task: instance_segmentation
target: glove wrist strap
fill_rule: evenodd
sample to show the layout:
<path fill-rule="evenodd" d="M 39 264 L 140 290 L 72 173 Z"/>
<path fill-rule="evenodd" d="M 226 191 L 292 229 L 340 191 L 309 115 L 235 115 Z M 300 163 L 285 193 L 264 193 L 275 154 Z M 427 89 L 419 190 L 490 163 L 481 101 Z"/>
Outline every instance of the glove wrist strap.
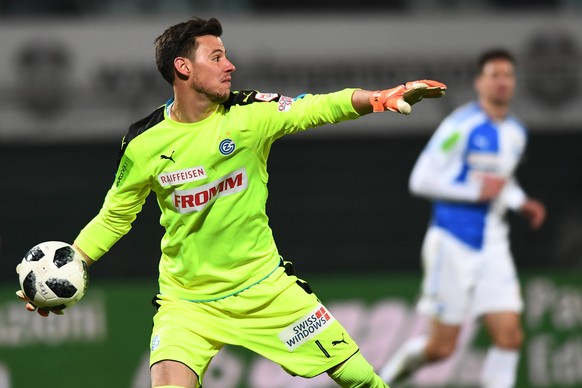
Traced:
<path fill-rule="evenodd" d="M 382 91 L 378 90 L 378 91 L 373 92 L 371 96 L 370 97 L 370 102 L 373 108 L 373 112 L 383 112 L 385 111 L 385 107 L 383 101 L 382 95 Z"/>

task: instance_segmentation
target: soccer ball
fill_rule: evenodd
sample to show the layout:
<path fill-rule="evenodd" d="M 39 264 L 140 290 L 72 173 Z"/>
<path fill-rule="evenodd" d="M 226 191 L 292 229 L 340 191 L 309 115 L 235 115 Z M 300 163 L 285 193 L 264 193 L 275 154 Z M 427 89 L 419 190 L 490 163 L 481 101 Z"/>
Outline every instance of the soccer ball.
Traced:
<path fill-rule="evenodd" d="M 68 243 L 56 241 L 47 241 L 34 246 L 25 256 L 17 267 L 21 289 L 35 307 L 61 310 L 71 306 L 80 300 L 84 295 L 88 282 L 88 267 L 82 256 Z"/>

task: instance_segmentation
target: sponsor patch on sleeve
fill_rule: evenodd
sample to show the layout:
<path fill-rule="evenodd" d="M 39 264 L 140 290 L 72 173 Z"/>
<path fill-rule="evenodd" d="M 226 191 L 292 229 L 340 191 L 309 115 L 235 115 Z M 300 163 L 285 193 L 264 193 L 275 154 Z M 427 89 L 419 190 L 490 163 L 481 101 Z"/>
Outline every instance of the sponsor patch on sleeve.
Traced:
<path fill-rule="evenodd" d="M 116 182 L 115 180 L 116 187 L 117 187 L 121 186 L 126 179 L 134 164 L 132 160 L 124 154 L 121 160 L 120 161 L 116 177 Z"/>
<path fill-rule="evenodd" d="M 327 309 L 320 303 L 313 311 L 303 317 L 282 330 L 278 335 L 280 339 L 287 347 L 289 351 L 293 351 L 300 346 L 315 337 L 329 327 L 330 325 L 335 319 Z"/>
<path fill-rule="evenodd" d="M 278 104 L 278 111 L 281 112 L 286 112 L 290 110 L 292 105 L 293 105 L 294 99 L 290 97 L 285 96 L 281 96 L 279 99 Z"/>
<path fill-rule="evenodd" d="M 275 93 L 263 93 L 257 92 L 256 96 L 255 94 L 255 99 L 260 101 L 267 102 L 271 101 L 277 98 L 279 95 Z"/>

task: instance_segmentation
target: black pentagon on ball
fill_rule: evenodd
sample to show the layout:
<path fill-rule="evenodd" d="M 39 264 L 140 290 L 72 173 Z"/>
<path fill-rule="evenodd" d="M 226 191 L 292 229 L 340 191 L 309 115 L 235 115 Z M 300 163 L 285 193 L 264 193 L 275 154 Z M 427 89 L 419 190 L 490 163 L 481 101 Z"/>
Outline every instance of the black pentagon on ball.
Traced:
<path fill-rule="evenodd" d="M 34 247 L 25 255 L 24 259 L 29 262 L 38 261 L 45 256 L 44 252 L 42 251 L 40 247 Z"/>
<path fill-rule="evenodd" d="M 53 292 L 57 297 L 65 298 L 69 298 L 75 295 L 77 288 L 67 280 L 65 279 L 49 278 L 45 283 Z"/>
<path fill-rule="evenodd" d="M 55 265 L 59 268 L 73 261 L 75 253 L 73 249 L 69 246 L 65 246 L 65 247 L 60 248 L 55 251 L 53 261 Z"/>
<path fill-rule="evenodd" d="M 23 291 L 26 297 L 30 300 L 34 300 L 34 298 L 37 292 L 36 285 L 36 277 L 33 271 L 30 271 L 22 283 L 22 285 Z"/>

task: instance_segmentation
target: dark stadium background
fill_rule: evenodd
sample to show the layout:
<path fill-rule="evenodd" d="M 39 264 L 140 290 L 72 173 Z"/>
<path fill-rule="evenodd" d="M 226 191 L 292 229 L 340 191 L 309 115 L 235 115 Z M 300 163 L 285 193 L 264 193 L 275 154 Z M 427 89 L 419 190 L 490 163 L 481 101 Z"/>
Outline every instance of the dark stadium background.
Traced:
<path fill-rule="evenodd" d="M 276 141 L 271 153 L 268 209 L 272 227 L 282 255 L 295 263 L 301 271 L 310 273 L 418 271 L 419 267 L 419 249 L 430 212 L 427 201 L 409 196 L 407 189 L 408 174 L 427 137 L 417 135 L 400 135 L 396 137 L 310 138 L 308 133 Z M 59 144 L 13 144 L 0 146 L 0 171 L 5 187 L 0 193 L 0 204 L 2 211 L 0 277 L 6 281 L 16 281 L 14 267 L 30 247 L 40 241 L 53 240 L 72 241 L 78 232 L 98 211 L 107 190 L 113 181 L 118 142 L 103 142 Z M 523 219 L 510 214 L 516 261 L 521 268 L 544 269 L 579 269 L 582 265 L 582 243 L 579 238 L 582 190 L 582 154 L 579 149 L 582 142 L 582 133 L 539 131 L 531 136 L 527 157 L 519 171 L 518 177 L 530 194 L 543 200 L 548 208 L 548 221 L 539 232 L 532 232 Z M 161 233 L 157 204 L 152 194 L 129 233 L 90 271 L 94 278 L 152 278 L 156 275 Z"/>

